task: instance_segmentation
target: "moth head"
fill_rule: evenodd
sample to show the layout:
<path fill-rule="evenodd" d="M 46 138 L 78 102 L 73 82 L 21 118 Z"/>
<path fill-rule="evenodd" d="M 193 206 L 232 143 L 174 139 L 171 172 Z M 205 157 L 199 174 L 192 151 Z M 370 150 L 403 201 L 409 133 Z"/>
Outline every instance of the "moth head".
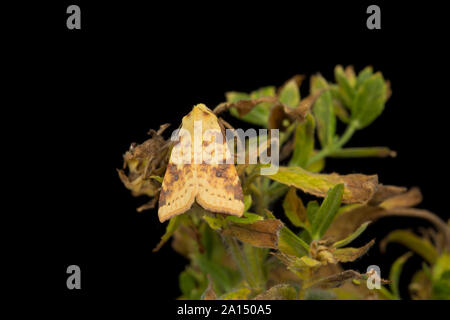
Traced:
<path fill-rule="evenodd" d="M 192 111 L 195 113 L 199 113 L 199 114 L 203 113 L 204 116 L 209 115 L 214 115 L 211 109 L 209 109 L 206 105 L 202 104 L 198 104 L 194 106 Z"/>

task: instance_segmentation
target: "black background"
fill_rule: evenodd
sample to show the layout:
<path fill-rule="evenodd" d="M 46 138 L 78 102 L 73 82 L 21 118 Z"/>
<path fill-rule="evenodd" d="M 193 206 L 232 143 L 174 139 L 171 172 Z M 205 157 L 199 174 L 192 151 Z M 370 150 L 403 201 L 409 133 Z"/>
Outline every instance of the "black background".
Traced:
<path fill-rule="evenodd" d="M 26 30 L 14 41 L 24 49 L 11 64 L 18 69 L 11 81 L 21 89 L 14 102 L 25 124 L 30 124 L 25 143 L 36 159 L 38 185 L 33 193 L 32 209 L 17 212 L 28 233 L 27 251 L 23 253 L 30 266 L 37 260 L 42 268 L 38 290 L 69 303 L 73 301 L 94 301 L 107 297 L 169 301 L 179 296 L 178 275 L 187 261 L 175 254 L 167 243 L 159 253 L 150 252 L 166 229 L 158 220 L 156 210 L 140 213 L 134 210 L 148 199 L 132 197 L 119 180 L 116 171 L 122 164 L 122 155 L 132 142 L 144 142 L 147 130 L 169 121 L 175 128 L 193 105 L 201 102 L 212 107 L 223 101 L 226 90 L 249 91 L 265 85 L 280 85 L 292 75 L 300 73 L 308 76 L 320 72 L 328 79 L 333 79 L 333 66 L 352 64 L 357 71 L 369 64 L 391 81 L 393 93 L 383 114 L 369 127 L 355 134 L 348 146 L 388 146 L 399 153 L 396 158 L 378 159 L 328 160 L 325 172 L 378 174 L 382 183 L 421 188 L 425 199 L 420 207 L 429 209 L 447 220 L 449 216 L 446 206 L 448 170 L 446 155 L 448 131 L 446 117 L 448 85 L 442 76 L 448 71 L 448 50 L 445 45 L 447 35 L 441 7 L 402 5 L 396 7 L 383 1 L 334 3 L 300 1 L 263 3 L 259 2 L 238 3 L 230 2 L 148 4 L 121 2 L 94 3 L 85 1 L 63 2 L 19 8 L 19 19 L 11 26 Z M 379 240 L 394 228 L 412 228 L 427 224 L 413 219 L 387 218 L 371 226 L 356 245 L 375 237 Z M 370 264 L 378 264 L 386 278 L 390 263 L 406 249 L 392 245 L 383 257 L 375 246 L 366 257 L 349 266 L 362 271 Z M 82 291 L 66 289 L 66 267 L 72 264 L 80 265 L 82 272 Z M 68 4 L 80 4 L 82 30 L 66 30 L 66 11 Z M 366 29 L 366 7 L 374 3 L 381 7 L 382 30 Z M 407 267 L 402 282 L 404 290 L 414 269 L 420 267 L 420 259 L 414 258 Z M 307 95 L 309 85 L 305 83 L 301 94 Z M 24 292 L 31 290 L 28 285 L 23 285 Z"/>

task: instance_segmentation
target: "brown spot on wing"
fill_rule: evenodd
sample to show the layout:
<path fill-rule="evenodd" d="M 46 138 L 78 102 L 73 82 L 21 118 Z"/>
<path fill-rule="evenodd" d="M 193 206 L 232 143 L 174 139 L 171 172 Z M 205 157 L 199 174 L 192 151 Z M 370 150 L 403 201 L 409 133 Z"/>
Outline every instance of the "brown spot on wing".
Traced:
<path fill-rule="evenodd" d="M 231 184 L 227 184 L 226 183 L 225 188 L 229 193 L 233 194 L 234 198 L 234 199 L 238 200 L 243 201 L 244 199 L 242 188 L 239 182 L 239 181 L 236 183 Z"/>
<path fill-rule="evenodd" d="M 205 147 L 209 146 L 211 143 L 211 141 L 203 140 L 202 142 L 202 146 Z"/>
<path fill-rule="evenodd" d="M 230 171 L 233 169 L 231 165 L 229 164 L 219 164 L 217 168 L 215 169 L 216 173 L 216 177 L 220 177 L 226 180 L 230 180 L 234 175 Z"/>
<path fill-rule="evenodd" d="M 159 200 L 159 206 L 164 206 L 167 202 L 167 197 L 169 197 L 171 193 L 171 190 L 169 189 L 163 188 L 160 193 Z"/>
<path fill-rule="evenodd" d="M 170 186 L 176 181 L 180 178 L 178 177 L 183 174 L 181 170 L 179 170 L 175 164 L 173 164 L 169 163 L 167 168 L 166 175 L 169 178 L 165 181 L 165 185 L 168 186 Z"/>

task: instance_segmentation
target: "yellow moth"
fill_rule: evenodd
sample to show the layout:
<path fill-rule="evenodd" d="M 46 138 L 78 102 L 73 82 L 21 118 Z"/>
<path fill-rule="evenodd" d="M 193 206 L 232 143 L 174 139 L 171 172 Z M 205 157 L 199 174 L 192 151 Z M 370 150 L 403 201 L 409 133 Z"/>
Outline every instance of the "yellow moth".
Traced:
<path fill-rule="evenodd" d="M 159 199 L 159 206 L 158 215 L 161 222 L 188 211 L 195 201 L 205 209 L 214 212 L 218 212 L 238 216 L 242 216 L 244 209 L 243 194 L 239 179 L 234 164 L 230 159 L 230 154 L 225 137 L 215 114 L 202 103 L 194 106 L 192 111 L 182 119 L 182 126 L 175 136 L 177 141 L 173 148 L 163 181 Z"/>

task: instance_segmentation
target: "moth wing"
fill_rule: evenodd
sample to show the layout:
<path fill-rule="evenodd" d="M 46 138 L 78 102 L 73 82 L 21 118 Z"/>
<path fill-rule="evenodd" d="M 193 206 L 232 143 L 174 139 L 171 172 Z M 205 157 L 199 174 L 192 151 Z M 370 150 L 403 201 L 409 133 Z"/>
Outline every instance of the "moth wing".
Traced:
<path fill-rule="evenodd" d="M 237 216 L 242 216 L 244 209 L 243 194 L 238 175 L 233 164 L 220 164 L 218 165 L 202 164 L 197 166 L 197 171 L 198 191 L 196 199 L 201 206 L 207 210 L 214 212 L 219 212 Z"/>
<path fill-rule="evenodd" d="M 196 199 L 199 204 L 207 210 L 214 212 L 219 212 L 238 216 L 242 216 L 244 209 L 243 194 L 239 178 L 235 168 L 234 163 L 227 163 L 226 160 L 230 155 L 226 140 L 220 127 L 216 116 L 205 106 L 201 105 L 197 110 L 197 118 L 202 120 L 203 142 L 202 140 L 203 163 L 194 165 L 196 166 L 197 185 L 198 189 Z M 207 162 L 205 164 L 205 157 Z"/>
<path fill-rule="evenodd" d="M 192 163 L 192 151 L 191 147 L 192 139 L 191 135 L 193 118 L 191 113 L 183 118 L 181 129 L 178 134 L 178 141 L 173 148 L 163 181 L 159 198 L 159 205 L 158 214 L 160 222 L 163 222 L 190 209 L 195 199 L 197 191 L 197 183 L 195 167 Z"/>
<path fill-rule="evenodd" d="M 158 214 L 160 222 L 163 222 L 190 209 L 195 199 L 197 188 L 195 174 L 191 164 L 177 165 L 169 163 L 164 178 L 159 198 L 159 207 Z"/>

